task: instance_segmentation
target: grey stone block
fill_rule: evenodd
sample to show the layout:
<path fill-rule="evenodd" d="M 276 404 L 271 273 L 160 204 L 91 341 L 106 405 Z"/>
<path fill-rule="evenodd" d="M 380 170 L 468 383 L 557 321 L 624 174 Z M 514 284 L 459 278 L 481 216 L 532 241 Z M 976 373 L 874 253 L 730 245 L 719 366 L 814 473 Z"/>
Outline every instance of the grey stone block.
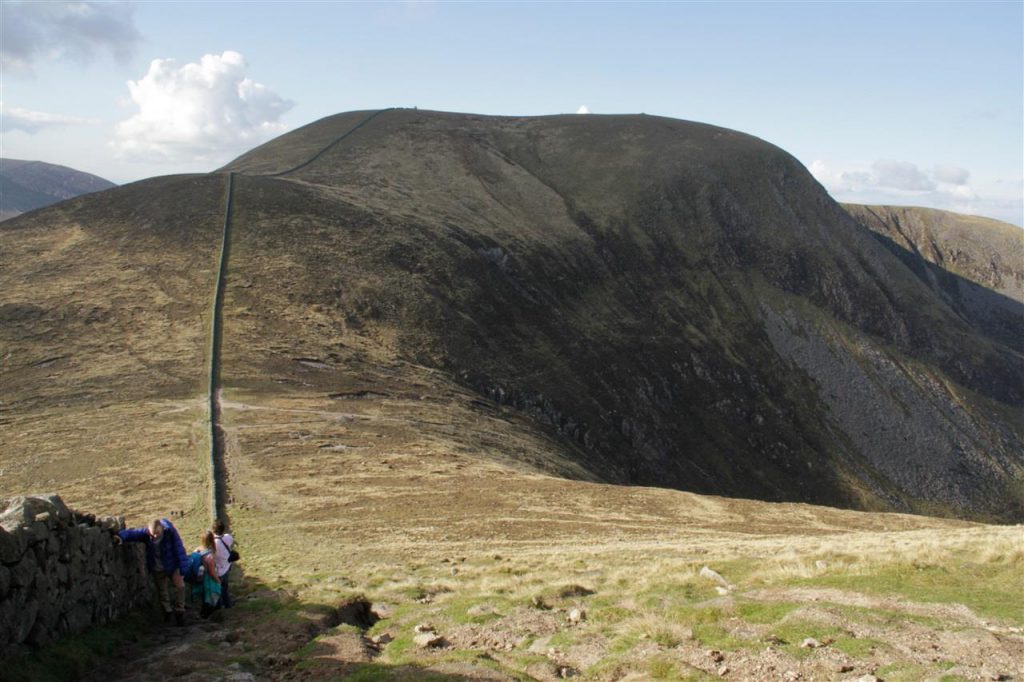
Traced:
<path fill-rule="evenodd" d="M 19 533 L 12 534 L 4 528 L 0 527 L 0 563 L 7 564 L 11 564 L 16 563 L 24 552 L 27 543 L 23 536 Z"/>
<path fill-rule="evenodd" d="M 21 588 L 26 587 L 31 584 L 36 572 L 36 563 L 30 555 L 26 555 L 22 560 L 11 568 L 11 585 L 15 588 Z"/>
<path fill-rule="evenodd" d="M 40 647 L 49 644 L 55 640 L 55 636 L 52 630 L 47 627 L 37 620 L 25 639 L 25 643 L 35 647 Z"/>
<path fill-rule="evenodd" d="M 30 600 L 24 604 L 22 608 L 14 614 L 13 623 L 11 630 L 11 642 L 20 644 L 25 641 L 35 624 L 39 606 L 38 601 Z"/>
<path fill-rule="evenodd" d="M 54 493 L 48 493 L 40 496 L 40 497 L 48 502 L 52 506 L 58 525 L 65 526 L 72 524 L 74 521 L 74 516 L 70 509 L 65 504 L 58 494 Z"/>

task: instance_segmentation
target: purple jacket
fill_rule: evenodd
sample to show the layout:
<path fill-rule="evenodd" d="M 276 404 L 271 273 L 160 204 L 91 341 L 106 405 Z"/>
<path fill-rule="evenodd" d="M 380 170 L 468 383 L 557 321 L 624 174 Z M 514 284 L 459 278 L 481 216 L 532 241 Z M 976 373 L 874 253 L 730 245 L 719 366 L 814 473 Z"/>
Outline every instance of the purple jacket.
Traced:
<path fill-rule="evenodd" d="M 159 542 L 154 542 L 146 527 L 121 530 L 118 534 L 123 542 L 142 542 L 146 544 L 146 560 L 147 570 L 152 574 L 155 570 L 155 552 L 160 551 L 161 562 L 166 572 L 170 573 L 177 569 L 184 576 L 188 566 L 188 558 L 179 533 L 170 521 L 162 518 L 160 522 L 164 529 Z"/>

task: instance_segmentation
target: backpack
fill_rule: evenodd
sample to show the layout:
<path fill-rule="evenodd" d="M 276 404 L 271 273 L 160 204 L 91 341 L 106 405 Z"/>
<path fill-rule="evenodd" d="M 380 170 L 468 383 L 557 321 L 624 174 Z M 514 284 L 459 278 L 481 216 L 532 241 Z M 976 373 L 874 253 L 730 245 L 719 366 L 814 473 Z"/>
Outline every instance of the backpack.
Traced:
<path fill-rule="evenodd" d="M 198 551 L 194 551 L 188 557 L 188 565 L 183 577 L 186 583 L 197 584 L 203 582 L 205 575 L 205 566 L 203 565 L 202 554 Z"/>

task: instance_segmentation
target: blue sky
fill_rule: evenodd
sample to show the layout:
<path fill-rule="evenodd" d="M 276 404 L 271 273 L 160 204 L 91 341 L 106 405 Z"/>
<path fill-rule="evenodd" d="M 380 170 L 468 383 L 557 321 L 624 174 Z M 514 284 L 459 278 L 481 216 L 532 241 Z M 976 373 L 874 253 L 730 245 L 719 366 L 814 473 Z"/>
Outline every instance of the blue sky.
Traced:
<path fill-rule="evenodd" d="M 44 3 L 3 1 L 2 52 L 2 156 L 66 164 L 121 183 L 159 174 L 210 170 L 268 138 L 338 111 L 399 106 L 493 114 L 535 115 L 574 112 L 584 105 L 594 113 L 643 112 L 711 123 L 758 135 L 797 156 L 838 200 L 934 206 L 1024 223 L 1024 2 L 697 3 L 245 2 Z"/>

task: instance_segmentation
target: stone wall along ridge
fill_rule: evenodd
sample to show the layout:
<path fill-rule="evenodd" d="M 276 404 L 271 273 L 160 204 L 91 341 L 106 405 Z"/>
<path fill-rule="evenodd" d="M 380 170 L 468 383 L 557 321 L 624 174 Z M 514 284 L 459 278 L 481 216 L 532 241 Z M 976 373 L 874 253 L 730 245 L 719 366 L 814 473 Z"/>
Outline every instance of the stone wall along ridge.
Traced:
<path fill-rule="evenodd" d="M 42 646 L 89 627 L 110 622 L 150 599 L 151 585 L 146 572 L 144 548 L 141 544 L 114 545 L 113 535 L 124 527 L 124 517 L 99 517 L 70 510 L 56 493 L 0 499 L 0 659 L 7 659 L 29 647 Z"/>

